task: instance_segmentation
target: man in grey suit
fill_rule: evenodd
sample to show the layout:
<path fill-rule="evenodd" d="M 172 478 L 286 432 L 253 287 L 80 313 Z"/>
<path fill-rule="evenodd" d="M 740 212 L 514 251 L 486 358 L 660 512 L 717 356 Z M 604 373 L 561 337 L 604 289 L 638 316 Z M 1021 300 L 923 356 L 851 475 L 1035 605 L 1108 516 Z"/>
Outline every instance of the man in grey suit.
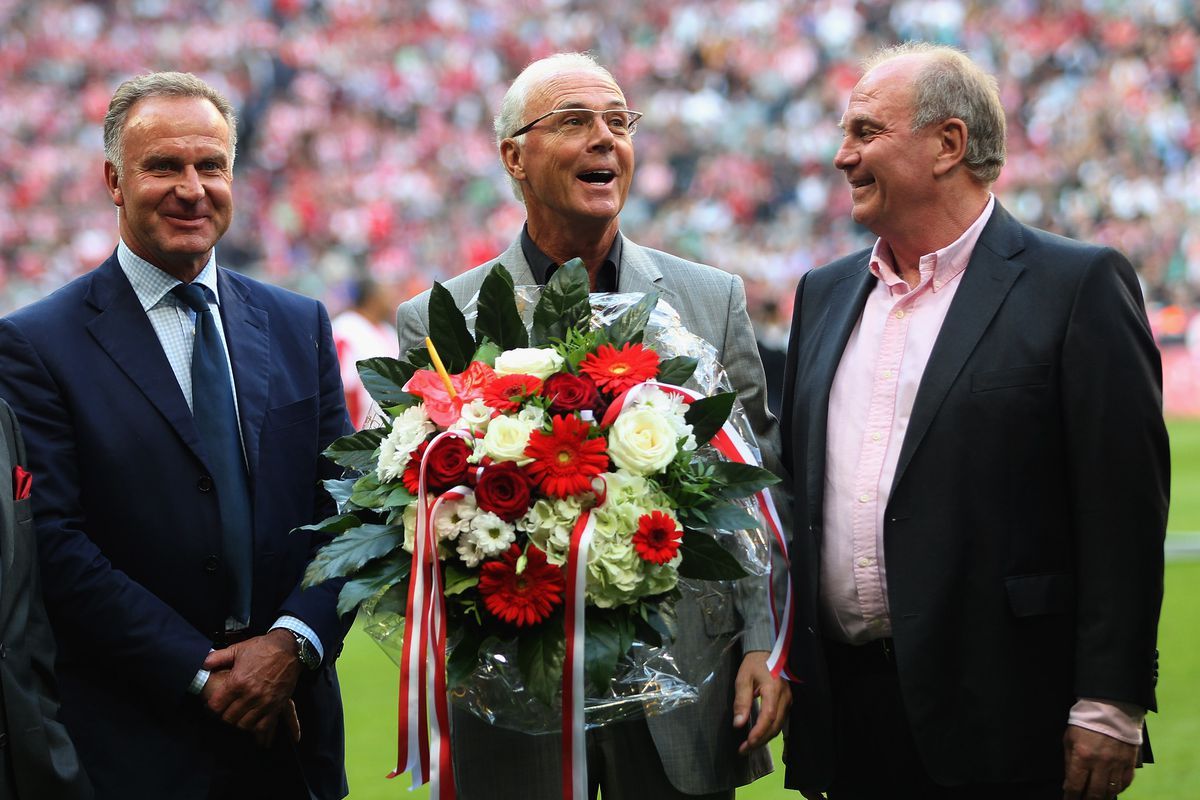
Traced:
<path fill-rule="evenodd" d="M 53 672 L 55 645 L 41 596 L 31 506 L 33 476 L 27 473 L 24 446 L 11 409 L 0 399 L 0 473 L 12 476 L 11 493 L 0 490 L 0 797 L 10 800 L 75 800 L 93 795 L 65 728 L 58 719 L 58 695 Z"/>
<path fill-rule="evenodd" d="M 494 264 L 503 264 L 519 284 L 544 284 L 561 263 L 576 257 L 583 259 L 594 291 L 646 292 L 654 289 L 680 313 L 684 326 L 714 346 L 758 438 L 768 469 L 778 464 L 779 428 L 765 406 L 765 378 L 747 313 L 744 287 L 739 277 L 638 245 L 620 235 L 618 219 L 634 174 L 633 136 L 640 113 L 630 110 L 613 76 L 588 55 L 564 52 L 533 63 L 522 72 L 507 91 L 495 126 L 500 156 L 517 196 L 528 209 L 523 234 L 501 255 L 445 283 L 460 306 L 470 299 Z M 786 682 L 772 677 L 765 663 L 774 638 L 765 582 L 736 596 L 685 596 L 678 609 L 679 631 L 676 653 L 682 665 L 712 642 L 732 644 L 695 704 L 667 713 L 589 731 L 587 742 L 589 782 L 593 797 L 599 787 L 607 800 L 696 797 L 731 798 L 738 787 L 772 770 L 765 743 L 779 731 L 791 699 Z M 456 782 L 461 798 L 557 798 L 560 792 L 558 735 L 529 736 L 494 727 L 457 708 L 451 720 Z M 399 306 L 397 323 L 402 354 L 422 342 L 428 330 L 427 292 Z M 750 723 L 756 697 L 760 702 L 757 720 Z"/>

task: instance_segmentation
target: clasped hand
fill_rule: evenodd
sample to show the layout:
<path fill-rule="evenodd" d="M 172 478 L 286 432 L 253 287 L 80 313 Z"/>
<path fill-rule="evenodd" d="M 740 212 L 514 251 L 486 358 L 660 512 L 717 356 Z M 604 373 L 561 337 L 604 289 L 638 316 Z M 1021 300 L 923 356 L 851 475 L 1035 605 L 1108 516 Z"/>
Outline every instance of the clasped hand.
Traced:
<path fill-rule="evenodd" d="M 295 706 L 291 697 L 302 670 L 297 658 L 295 639 L 288 630 L 275 629 L 267 633 L 210 653 L 202 666 L 212 672 L 200 695 L 208 709 L 226 723 L 253 734 L 259 746 L 269 747 L 273 742 L 278 725 L 282 721 L 293 741 L 298 742 L 300 738 L 300 726 Z"/>

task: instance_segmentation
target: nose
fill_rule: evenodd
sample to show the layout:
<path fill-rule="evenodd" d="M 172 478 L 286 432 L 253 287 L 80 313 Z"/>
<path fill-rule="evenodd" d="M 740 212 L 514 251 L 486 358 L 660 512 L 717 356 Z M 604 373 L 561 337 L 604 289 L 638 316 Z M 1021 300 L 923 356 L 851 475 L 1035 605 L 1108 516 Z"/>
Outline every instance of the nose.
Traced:
<path fill-rule="evenodd" d="M 858 153 L 856 148 L 849 143 L 849 137 L 843 137 L 840 145 L 834 157 L 833 162 L 836 169 L 843 170 L 850 169 L 858 160 Z"/>
<path fill-rule="evenodd" d="M 590 141 L 589 148 L 609 150 L 615 146 L 616 136 L 610 129 L 602 114 L 594 113 L 592 118 L 592 122 L 588 132 Z"/>
<path fill-rule="evenodd" d="M 175 191 L 176 195 L 182 200 L 190 202 L 196 202 L 205 196 L 204 188 L 197 170 L 191 165 L 187 165 L 182 169 Z"/>

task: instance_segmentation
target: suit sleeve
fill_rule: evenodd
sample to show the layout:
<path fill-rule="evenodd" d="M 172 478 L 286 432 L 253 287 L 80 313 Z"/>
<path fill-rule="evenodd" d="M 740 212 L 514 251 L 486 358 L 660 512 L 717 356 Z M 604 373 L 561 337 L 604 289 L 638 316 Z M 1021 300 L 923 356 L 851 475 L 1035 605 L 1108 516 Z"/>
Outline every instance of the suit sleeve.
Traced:
<path fill-rule="evenodd" d="M 341 477 L 339 467 L 320 454 L 336 439 L 353 432 L 346 410 L 344 393 L 340 375 L 340 366 L 333 341 L 331 323 L 323 305 L 318 304 L 317 329 L 320 410 L 319 415 L 318 446 L 313 456 L 319 459 L 318 473 L 321 482 L 313 487 L 312 523 L 317 522 L 335 514 L 337 510 L 333 499 L 324 488 L 323 481 Z M 340 650 L 340 645 L 353 622 L 354 614 L 337 615 L 337 598 L 346 579 L 335 579 L 306 590 L 298 582 L 281 608 L 281 612 L 297 617 L 313 629 L 321 641 L 326 662 L 332 661 Z M 315 557 L 318 551 L 332 540 L 332 535 L 313 536 L 309 559 Z"/>
<path fill-rule="evenodd" d="M 764 468 L 781 476 L 779 425 L 766 406 L 766 380 L 753 329 L 748 315 L 744 286 L 740 277 L 734 275 L 730 282 L 726 334 L 722 347 L 723 366 L 745 412 L 758 443 Z M 769 583 L 765 575 L 761 580 L 744 580 L 739 582 L 737 602 L 744 626 L 743 651 L 772 650 L 775 634 L 771 608 Z M 782 482 L 771 491 L 785 531 L 788 523 L 788 500 Z M 772 542 L 770 551 L 773 564 L 772 574 L 778 579 L 786 579 L 788 571 L 781 561 L 781 555 Z"/>
<path fill-rule="evenodd" d="M 36 351 L 11 321 L 0 319 L 0 395 L 9 401 L 21 422 L 36 485 L 33 494 L 40 567 L 48 610 L 61 628 L 59 634 L 81 644 L 98 659 L 164 703 L 179 702 L 211 647 L 209 640 L 177 612 L 150 591 L 114 567 L 86 533 L 87 522 L 83 510 L 73 424 L 60 392 Z"/>
<path fill-rule="evenodd" d="M 421 345 L 428 334 L 426 325 L 423 321 L 420 311 L 428 295 L 423 293 L 400 304 L 397 310 L 396 326 L 399 346 L 399 359 L 406 359 L 408 351 L 413 348 Z"/>
<path fill-rule="evenodd" d="M 1126 702 L 1153 710 L 1156 630 L 1162 600 L 1163 550 L 1169 490 L 1169 457 L 1167 437 L 1162 415 L 1160 358 L 1149 328 L 1133 268 L 1121 254 L 1106 248 L 1094 257 L 1077 291 L 1064 342 L 1061 383 L 1070 473 L 1068 477 L 1075 548 L 1077 589 L 1076 696 Z"/>

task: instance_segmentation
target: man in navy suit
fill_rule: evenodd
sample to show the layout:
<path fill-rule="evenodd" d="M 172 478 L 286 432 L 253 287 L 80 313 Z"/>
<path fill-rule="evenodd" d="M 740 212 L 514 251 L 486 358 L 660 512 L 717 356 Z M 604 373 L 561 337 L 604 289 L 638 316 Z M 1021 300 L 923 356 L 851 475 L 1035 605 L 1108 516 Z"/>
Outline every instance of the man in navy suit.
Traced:
<path fill-rule="evenodd" d="M 874 247 L 810 271 L 797 287 L 782 410 L 785 461 L 794 479 L 793 585 L 799 587 L 790 670 L 797 676 L 787 749 L 787 785 L 814 797 L 827 790 L 830 798 L 1111 798 L 1128 787 L 1144 747 L 1143 718 L 1155 705 L 1156 628 L 1161 603 L 1169 453 L 1161 411 L 1161 370 L 1133 268 L 1120 253 L 1036 230 L 1016 222 L 989 191 L 1005 160 L 1005 117 L 996 82 L 956 49 L 911 43 L 874 56 L 842 115 L 843 140 L 834 162 L 850 184 L 853 219 L 879 237 Z"/>
<path fill-rule="evenodd" d="M 301 591 L 301 576 L 323 539 L 298 529 L 331 511 L 319 481 L 334 471 L 319 453 L 349 429 L 329 320 L 321 304 L 218 268 L 214 247 L 231 222 L 236 123 L 229 101 L 199 79 L 182 73 L 155 73 L 128 81 L 115 92 L 105 122 L 106 184 L 118 211 L 120 244 L 105 264 L 0 322 L 0 395 L 11 403 L 25 429 L 31 472 L 39 478 L 33 501 L 47 607 L 59 645 L 57 664 L 66 724 L 100 798 L 340 798 L 346 794 L 340 697 L 333 664 L 350 621 L 336 614 L 337 584 Z"/>

